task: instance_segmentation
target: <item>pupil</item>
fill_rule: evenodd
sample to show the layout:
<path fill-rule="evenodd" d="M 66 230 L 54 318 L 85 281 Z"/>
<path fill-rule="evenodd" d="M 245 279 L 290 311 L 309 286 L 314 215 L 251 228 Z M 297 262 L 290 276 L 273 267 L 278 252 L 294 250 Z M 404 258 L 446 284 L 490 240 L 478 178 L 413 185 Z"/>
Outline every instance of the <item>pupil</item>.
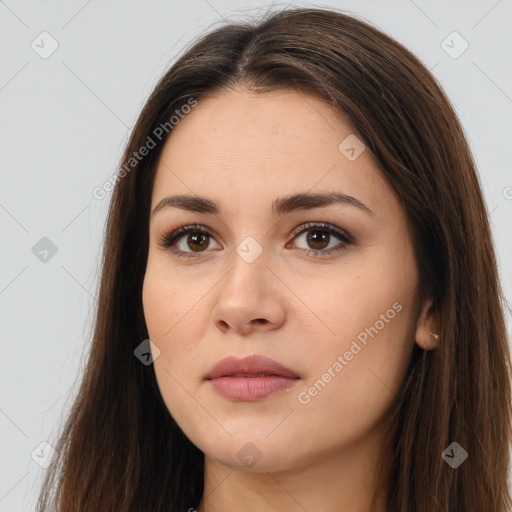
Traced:
<path fill-rule="evenodd" d="M 309 232 L 315 235 L 309 235 L 307 238 L 309 244 L 313 246 L 313 248 L 317 249 L 321 249 L 325 248 L 328 244 L 328 239 L 330 235 L 324 231 L 316 230 Z M 320 247 L 316 247 L 315 244 L 320 244 L 321 246 Z M 321 244 L 326 241 L 327 239 L 327 244 Z M 320 233 L 320 237 L 314 236 L 319 234 Z"/>
<path fill-rule="evenodd" d="M 200 238 L 204 239 L 202 244 L 200 243 L 197 245 L 204 245 L 204 241 L 205 242 L 207 237 L 205 235 L 201 234 L 191 234 L 193 235 L 189 235 L 189 241 L 193 239 L 193 243 L 197 243 L 197 239 Z M 206 245 L 203 247 L 200 248 L 206 248 L 208 244 L 207 242 Z"/>

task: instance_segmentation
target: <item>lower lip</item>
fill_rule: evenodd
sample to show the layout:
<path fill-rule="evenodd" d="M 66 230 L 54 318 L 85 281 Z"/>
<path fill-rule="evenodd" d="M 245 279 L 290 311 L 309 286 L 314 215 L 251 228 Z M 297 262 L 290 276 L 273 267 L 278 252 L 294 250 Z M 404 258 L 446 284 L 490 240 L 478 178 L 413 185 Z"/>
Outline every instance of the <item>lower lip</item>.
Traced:
<path fill-rule="evenodd" d="M 297 378 L 290 378 L 279 376 L 268 376 L 266 377 L 224 377 L 213 379 L 209 381 L 216 392 L 225 397 L 238 401 L 254 401 L 262 399 L 276 392 L 294 387 L 299 379 Z"/>

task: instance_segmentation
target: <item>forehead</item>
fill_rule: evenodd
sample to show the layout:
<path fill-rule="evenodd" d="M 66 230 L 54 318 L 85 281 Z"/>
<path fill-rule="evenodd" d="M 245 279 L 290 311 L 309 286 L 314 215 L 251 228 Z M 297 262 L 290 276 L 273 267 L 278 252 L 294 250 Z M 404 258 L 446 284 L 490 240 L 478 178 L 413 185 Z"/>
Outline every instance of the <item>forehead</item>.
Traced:
<path fill-rule="evenodd" d="M 348 146 L 353 146 L 358 154 L 364 146 L 350 122 L 339 112 L 323 101 L 309 95 L 293 91 L 281 91 L 257 94 L 241 89 L 218 94 L 199 101 L 197 105 L 175 125 L 165 144 L 158 163 L 153 192 L 152 207 L 167 194 L 184 193 L 212 197 L 234 206 L 242 207 L 245 201 L 251 201 L 252 206 L 266 208 L 275 197 L 296 193 L 334 191 L 341 192 L 358 198 L 374 211 L 387 211 L 396 199 L 369 152 L 365 149 L 354 159 L 349 159 L 344 152 Z"/>

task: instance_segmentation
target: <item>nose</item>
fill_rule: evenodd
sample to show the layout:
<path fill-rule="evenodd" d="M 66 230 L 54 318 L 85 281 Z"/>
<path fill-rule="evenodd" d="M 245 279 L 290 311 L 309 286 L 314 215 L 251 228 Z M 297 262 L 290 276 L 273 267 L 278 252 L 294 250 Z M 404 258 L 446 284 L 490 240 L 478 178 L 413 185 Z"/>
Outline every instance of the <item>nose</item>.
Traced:
<path fill-rule="evenodd" d="M 277 277 L 276 266 L 272 264 L 271 259 L 263 252 L 260 256 L 250 262 L 235 252 L 231 267 L 219 284 L 217 293 L 218 293 L 212 313 L 214 323 L 219 330 L 226 333 L 231 330 L 243 336 L 248 336 L 254 331 L 270 331 L 278 328 L 284 323 L 286 315 L 285 305 L 286 301 L 286 288 Z"/>

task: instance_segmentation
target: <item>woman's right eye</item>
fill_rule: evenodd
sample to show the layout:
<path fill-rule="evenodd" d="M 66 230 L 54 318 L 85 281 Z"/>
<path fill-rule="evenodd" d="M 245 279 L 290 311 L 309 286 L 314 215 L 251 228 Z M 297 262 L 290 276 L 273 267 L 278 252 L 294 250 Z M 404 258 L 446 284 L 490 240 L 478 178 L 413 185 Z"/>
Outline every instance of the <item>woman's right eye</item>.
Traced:
<path fill-rule="evenodd" d="M 174 254 L 179 257 L 184 256 L 191 257 L 195 257 L 194 250 L 192 252 L 185 250 L 195 244 L 199 249 L 196 253 L 203 253 L 209 246 L 209 238 L 213 239 L 213 235 L 204 227 L 197 225 L 191 225 L 182 227 L 163 235 L 159 241 L 159 245 L 170 250 Z M 182 248 L 175 249 L 171 249 L 172 246 L 182 244 L 183 244 Z"/>

